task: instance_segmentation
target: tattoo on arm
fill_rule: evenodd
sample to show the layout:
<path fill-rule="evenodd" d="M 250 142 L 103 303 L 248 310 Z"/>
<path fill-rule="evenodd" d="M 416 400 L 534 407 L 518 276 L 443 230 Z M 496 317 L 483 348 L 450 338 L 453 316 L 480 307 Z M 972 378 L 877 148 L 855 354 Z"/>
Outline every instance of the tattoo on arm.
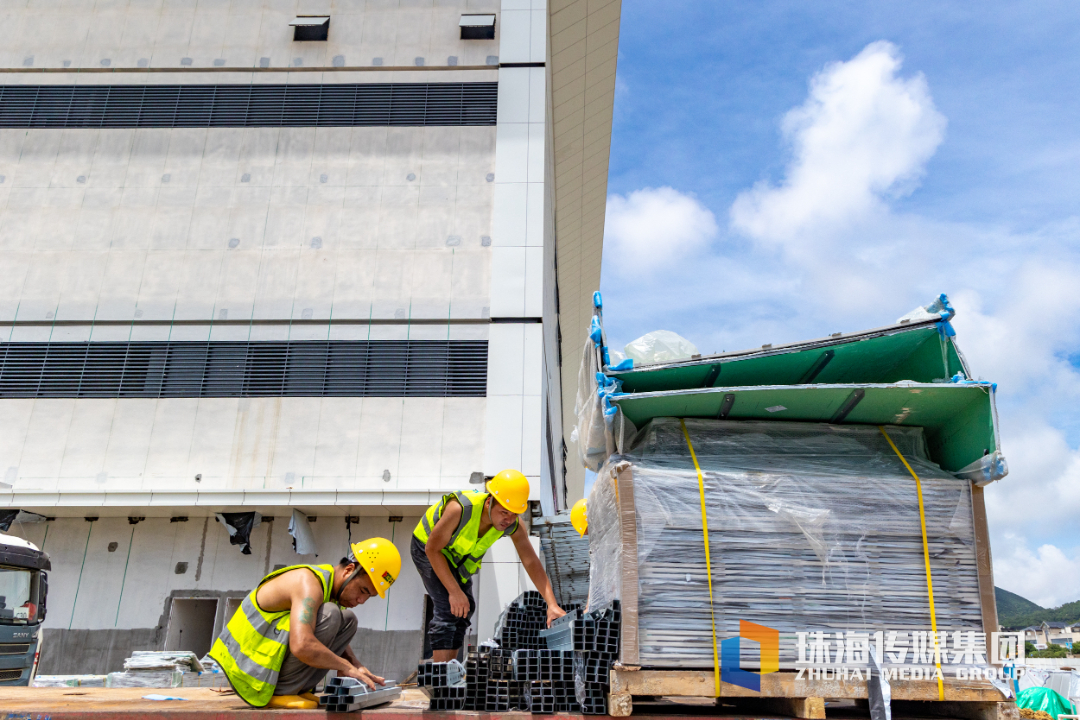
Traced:
<path fill-rule="evenodd" d="M 314 619 L 315 615 L 316 603 L 313 598 L 304 598 L 302 602 L 302 607 L 299 618 L 300 623 L 308 625 L 314 625 Z"/>

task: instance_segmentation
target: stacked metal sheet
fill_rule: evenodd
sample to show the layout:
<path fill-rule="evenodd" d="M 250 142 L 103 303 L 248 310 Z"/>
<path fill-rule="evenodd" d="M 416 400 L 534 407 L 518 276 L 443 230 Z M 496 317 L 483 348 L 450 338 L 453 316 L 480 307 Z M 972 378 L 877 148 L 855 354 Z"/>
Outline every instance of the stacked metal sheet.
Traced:
<path fill-rule="evenodd" d="M 590 534 L 593 550 L 590 607 L 613 601 L 628 592 L 626 577 L 635 577 L 637 650 L 639 664 L 656 667 L 712 667 L 714 615 L 717 641 L 739 635 L 740 619 L 774 628 L 782 634 L 780 666 L 793 666 L 796 632 L 929 631 L 930 620 L 917 491 L 911 476 L 878 427 L 685 419 L 686 434 L 677 418 L 657 418 L 644 427 L 625 454 L 611 457 L 599 474 L 589 501 Z M 921 479 L 939 631 L 981 631 L 982 625 L 970 483 L 944 472 L 929 460 L 921 428 L 889 426 L 887 432 Z M 707 515 L 713 598 L 710 604 L 702 519 L 702 502 Z M 702 470 L 705 493 L 701 494 L 687 434 Z M 744 667 L 752 667 L 759 657 L 747 646 Z M 628 521 L 637 546 L 626 543 Z"/>

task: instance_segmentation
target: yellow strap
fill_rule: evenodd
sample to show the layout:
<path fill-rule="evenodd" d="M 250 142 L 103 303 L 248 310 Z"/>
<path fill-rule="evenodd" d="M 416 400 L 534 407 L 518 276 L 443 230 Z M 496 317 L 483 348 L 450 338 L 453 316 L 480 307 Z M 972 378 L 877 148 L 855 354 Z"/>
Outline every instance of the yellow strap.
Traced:
<path fill-rule="evenodd" d="M 937 679 L 940 701 L 944 700 L 943 682 L 941 670 L 939 638 L 937 630 L 936 618 L 926 526 L 923 498 L 920 479 L 893 442 L 883 426 L 878 427 L 890 446 L 915 480 L 917 488 L 924 560 L 934 647 L 934 657 L 937 670 Z"/>
<path fill-rule="evenodd" d="M 712 639 L 714 663 L 714 681 L 715 697 L 720 697 L 720 672 L 715 623 L 715 614 L 713 604 L 713 592 L 711 580 L 711 564 L 703 476 L 684 421 L 680 418 L 680 423 L 696 470 L 699 486 L 704 543 L 707 572 L 712 630 Z"/>

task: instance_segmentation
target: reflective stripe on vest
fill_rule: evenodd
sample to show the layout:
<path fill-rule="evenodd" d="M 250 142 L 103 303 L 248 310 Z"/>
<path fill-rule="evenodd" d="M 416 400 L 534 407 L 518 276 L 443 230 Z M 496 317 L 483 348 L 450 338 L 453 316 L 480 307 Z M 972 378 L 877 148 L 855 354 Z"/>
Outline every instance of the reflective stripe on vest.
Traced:
<path fill-rule="evenodd" d="M 274 694 L 280 670 L 288 649 L 290 626 L 290 611 L 267 612 L 258 607 L 256 595 L 263 584 L 275 577 L 289 571 L 302 568 L 312 571 L 319 580 L 323 591 L 323 603 L 329 602 L 333 584 L 334 567 L 330 565 L 296 565 L 277 570 L 269 574 L 247 595 L 214 644 L 209 654 L 222 668 L 234 690 L 248 704 L 258 707 L 266 706 Z"/>
<path fill-rule="evenodd" d="M 479 491 L 464 491 L 446 495 L 437 503 L 427 510 L 414 530 L 414 536 L 426 544 L 431 533 L 451 499 L 456 500 L 462 508 L 462 513 L 456 529 L 442 552 L 462 584 L 466 583 L 470 577 L 479 571 L 483 556 L 490 547 L 500 538 L 511 535 L 517 530 L 518 524 L 517 520 L 505 531 L 500 532 L 494 526 L 480 539 L 479 529 L 482 519 L 484 504 L 490 494 Z"/>

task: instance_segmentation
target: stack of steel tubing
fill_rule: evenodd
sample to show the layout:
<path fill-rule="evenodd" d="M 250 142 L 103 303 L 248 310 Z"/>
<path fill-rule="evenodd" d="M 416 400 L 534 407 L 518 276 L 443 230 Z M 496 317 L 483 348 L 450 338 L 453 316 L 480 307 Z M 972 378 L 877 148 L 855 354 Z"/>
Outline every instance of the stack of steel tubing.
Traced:
<path fill-rule="evenodd" d="M 642 666 L 700 668 L 713 666 L 713 621 L 717 642 L 739 635 L 741 619 L 777 629 L 781 635 L 781 667 L 793 667 L 796 632 L 823 633 L 930 630 L 930 616 L 917 491 L 913 478 L 878 427 L 793 423 L 686 419 L 686 434 L 677 418 L 656 418 L 644 427 L 625 454 L 612 456 L 601 470 L 589 500 L 590 534 L 593 551 L 590 604 L 594 606 L 636 593 L 637 660 Z M 970 482 L 944 472 L 929 460 L 921 428 L 889 426 L 885 429 L 921 480 L 938 630 L 981 632 L 982 624 Z M 713 600 L 710 604 L 702 519 L 702 495 L 687 435 L 701 467 L 708 528 Z M 744 668 L 759 661 L 752 643 L 743 643 Z M 625 522 L 631 522 L 637 547 L 627 547 Z M 625 578 L 636 577 L 636 585 L 628 589 Z"/>

